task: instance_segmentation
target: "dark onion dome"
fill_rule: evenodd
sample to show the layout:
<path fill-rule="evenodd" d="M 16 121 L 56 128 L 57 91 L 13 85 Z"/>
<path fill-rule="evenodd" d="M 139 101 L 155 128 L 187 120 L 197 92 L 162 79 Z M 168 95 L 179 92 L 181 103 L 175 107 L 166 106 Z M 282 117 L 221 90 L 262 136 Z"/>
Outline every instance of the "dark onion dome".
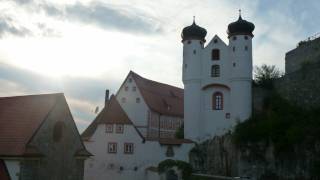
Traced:
<path fill-rule="evenodd" d="M 203 28 L 199 26 L 193 20 L 193 24 L 184 28 L 181 33 L 182 41 L 189 40 L 200 40 L 204 42 L 205 42 L 205 37 L 207 33 L 206 29 Z"/>
<path fill-rule="evenodd" d="M 237 21 L 233 22 L 228 25 L 228 30 L 227 32 L 229 37 L 233 35 L 249 35 L 253 36 L 253 34 L 252 33 L 255 27 L 256 26 L 252 23 L 242 19 L 241 15 L 239 15 L 239 19 Z"/>

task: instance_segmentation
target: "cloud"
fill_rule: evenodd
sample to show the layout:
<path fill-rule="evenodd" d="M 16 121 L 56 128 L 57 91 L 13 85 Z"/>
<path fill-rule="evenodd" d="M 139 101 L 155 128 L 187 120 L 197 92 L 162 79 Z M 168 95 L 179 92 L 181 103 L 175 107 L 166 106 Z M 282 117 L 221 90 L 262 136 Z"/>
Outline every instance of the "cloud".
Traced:
<path fill-rule="evenodd" d="M 10 34 L 15 36 L 24 37 L 28 35 L 32 35 L 32 32 L 28 29 L 26 27 L 20 26 L 15 25 L 12 19 L 13 18 L 5 17 L 0 17 L 0 38 L 1 38 L 6 34 Z"/>
<path fill-rule="evenodd" d="M 104 29 L 111 30 L 118 30 L 126 32 L 142 34 L 142 33 L 147 34 L 161 33 L 163 31 L 161 28 L 161 23 L 154 18 L 144 13 L 139 10 L 132 8 L 127 8 L 124 6 L 117 6 L 109 4 L 104 3 L 99 1 L 95 1 L 90 3 L 86 4 L 79 2 L 61 7 L 57 5 L 47 3 L 41 5 L 43 11 L 45 11 L 47 15 L 62 18 L 60 19 L 74 20 L 86 24 L 91 24 L 96 25 Z"/>

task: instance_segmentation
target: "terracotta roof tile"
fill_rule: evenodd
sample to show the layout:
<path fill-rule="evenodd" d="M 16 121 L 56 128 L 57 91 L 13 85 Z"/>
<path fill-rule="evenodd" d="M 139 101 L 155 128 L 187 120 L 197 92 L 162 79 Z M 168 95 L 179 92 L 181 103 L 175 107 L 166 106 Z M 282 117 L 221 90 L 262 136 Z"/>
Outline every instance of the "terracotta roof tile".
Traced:
<path fill-rule="evenodd" d="M 26 150 L 26 146 L 28 142 L 32 136 L 46 117 L 55 104 L 58 97 L 63 97 L 63 94 L 46 94 L 42 95 L 31 95 L 27 96 L 5 97 L 0 97 L 0 156 L 22 156 Z"/>
<path fill-rule="evenodd" d="M 183 117 L 183 107 L 184 93 L 183 89 L 169 85 L 161 83 L 144 78 L 137 74 L 131 71 L 130 73 L 134 79 L 146 103 L 149 107 L 150 109 L 163 115 L 165 115 Z"/>
<path fill-rule="evenodd" d="M 95 119 L 81 135 L 83 140 L 88 140 L 88 138 L 90 138 L 96 129 L 98 125 L 99 124 L 103 123 L 104 124 L 132 124 L 132 122 L 124 111 L 116 99 L 117 98 L 113 95 L 112 95 L 107 105 L 107 108 L 103 108 L 102 110 Z"/>

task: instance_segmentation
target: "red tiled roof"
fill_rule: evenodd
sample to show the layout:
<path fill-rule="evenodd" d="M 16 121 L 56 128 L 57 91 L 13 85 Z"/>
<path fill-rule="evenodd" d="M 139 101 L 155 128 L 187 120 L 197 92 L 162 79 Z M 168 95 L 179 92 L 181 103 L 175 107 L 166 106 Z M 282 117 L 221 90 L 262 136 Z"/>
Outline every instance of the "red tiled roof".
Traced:
<path fill-rule="evenodd" d="M 161 83 L 144 78 L 137 74 L 131 71 L 130 72 L 130 73 L 135 81 L 146 103 L 150 109 L 163 115 L 175 116 L 179 117 L 183 117 L 184 112 L 183 111 L 183 107 L 184 93 L 183 89 L 169 85 Z"/>
<path fill-rule="evenodd" d="M 117 98 L 113 95 L 112 95 L 107 105 L 107 108 L 103 108 L 102 110 L 94 120 L 81 135 L 83 140 L 88 140 L 88 138 L 90 138 L 96 129 L 99 123 L 100 125 L 101 123 L 108 124 L 132 124 L 131 120 L 129 118 L 120 105 L 116 99 Z"/>
<path fill-rule="evenodd" d="M 10 180 L 10 176 L 6 166 L 3 160 L 0 159 L 0 180 Z"/>
<path fill-rule="evenodd" d="M 29 141 L 38 128 L 56 103 L 57 99 L 58 98 L 63 96 L 63 94 L 46 94 L 42 95 L 31 95 L 27 96 L 5 97 L 0 97 L 0 156 L 23 156 L 26 152 L 26 146 Z"/>

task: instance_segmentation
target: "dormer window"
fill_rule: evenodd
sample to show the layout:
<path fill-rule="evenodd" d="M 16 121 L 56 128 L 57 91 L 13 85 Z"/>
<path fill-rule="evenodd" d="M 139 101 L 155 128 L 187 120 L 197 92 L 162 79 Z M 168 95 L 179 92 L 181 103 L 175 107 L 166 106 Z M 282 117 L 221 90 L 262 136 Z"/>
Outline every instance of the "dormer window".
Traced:
<path fill-rule="evenodd" d="M 112 133 L 113 131 L 113 124 L 106 124 L 106 133 Z"/>
<path fill-rule="evenodd" d="M 211 68 L 211 77 L 220 77 L 220 66 L 218 65 L 212 65 Z"/>
<path fill-rule="evenodd" d="M 220 58 L 220 50 L 218 49 L 213 49 L 212 52 L 212 60 L 219 60 Z"/>

